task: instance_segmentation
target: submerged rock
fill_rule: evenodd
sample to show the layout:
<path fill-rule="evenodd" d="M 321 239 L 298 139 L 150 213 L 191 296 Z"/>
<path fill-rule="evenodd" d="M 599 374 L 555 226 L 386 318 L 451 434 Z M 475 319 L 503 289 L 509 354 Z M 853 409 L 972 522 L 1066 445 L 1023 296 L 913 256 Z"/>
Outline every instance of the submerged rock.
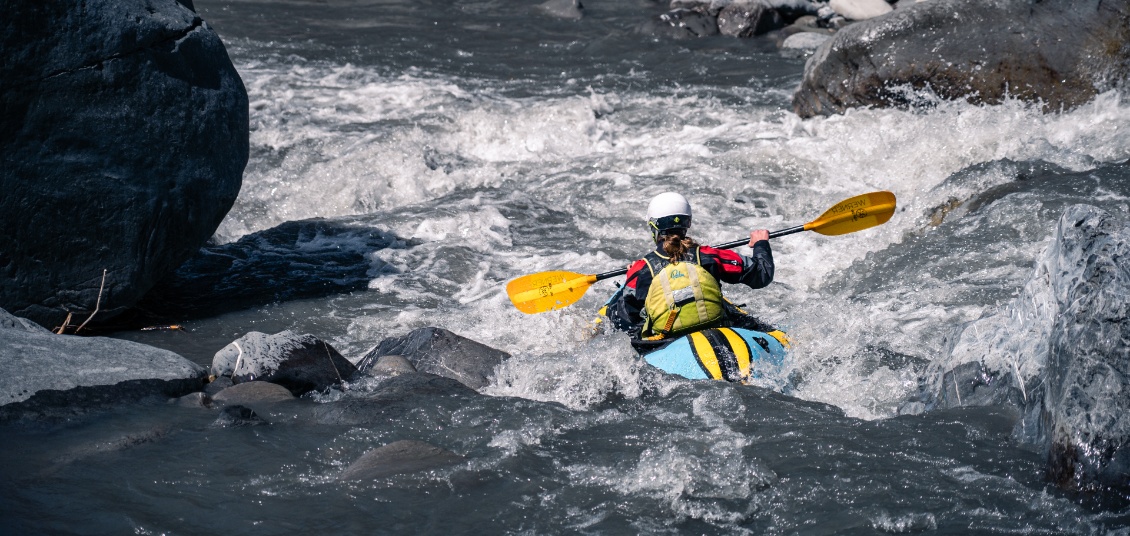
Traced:
<path fill-rule="evenodd" d="M 0 327 L 0 422 L 23 418 L 64 418 L 95 409 L 151 397 L 176 398 L 201 389 L 206 381 L 206 370 L 175 353 L 134 342 L 100 337 L 82 337 L 54 334 L 41 328 L 29 328 L 21 324 L 14 328 Z M 0 319 L 10 326 L 12 317 L 5 312 Z"/>
<path fill-rule="evenodd" d="M 224 405 L 243 405 L 254 406 L 260 404 L 273 404 L 297 399 L 288 389 L 280 385 L 263 381 L 252 381 L 246 383 L 242 383 L 226 388 L 212 396 L 212 400 L 216 403 Z"/>
<path fill-rule="evenodd" d="M 83 2 L 44 2 L 37 0 L 5 1 L 0 19 L 0 47 L 5 59 L 0 65 L 0 153 L 0 238 L 0 306 L 45 326 L 61 326 L 69 311 L 84 317 L 98 309 L 97 321 L 111 318 L 135 303 L 156 281 L 171 273 L 212 235 L 236 199 L 248 154 L 248 101 L 246 91 L 217 34 L 184 3 L 173 0 L 87 0 Z"/>
<path fill-rule="evenodd" d="M 367 393 L 350 392 L 350 396 L 330 403 L 316 405 L 313 411 L 313 419 L 322 424 L 358 426 L 387 422 L 398 418 L 423 406 L 431 408 L 449 401 L 457 407 L 466 403 L 469 397 L 483 396 L 458 381 L 430 374 L 418 373 L 405 373 L 389 378 Z"/>
<path fill-rule="evenodd" d="M 480 389 L 488 385 L 496 367 L 511 356 L 507 353 L 455 334 L 442 328 L 428 327 L 416 329 L 404 336 L 386 339 L 368 352 L 358 361 L 357 369 L 367 373 L 376 363 L 379 358 L 386 355 L 399 355 L 405 357 L 418 371 L 455 379 L 474 389 Z"/>
<path fill-rule="evenodd" d="M 232 405 L 222 409 L 217 419 L 213 422 L 212 426 L 217 427 L 252 426 L 269 424 L 266 420 L 262 419 L 255 411 L 250 408 L 240 405 Z"/>
<path fill-rule="evenodd" d="M 298 335 L 288 330 L 270 336 L 260 332 L 250 332 L 219 351 L 214 357 L 211 372 L 215 377 L 230 376 L 236 384 L 258 380 L 277 384 L 285 387 L 297 396 L 313 391 L 320 391 L 349 380 L 357 374 L 357 368 L 327 343 L 312 335 Z"/>
<path fill-rule="evenodd" d="M 411 440 L 400 440 L 367 452 L 345 469 L 338 479 L 342 481 L 378 479 L 399 474 L 416 472 L 456 464 L 464 460 L 463 457 L 448 450 L 421 441 Z"/>
<path fill-rule="evenodd" d="M 1099 93 L 1123 84 L 1130 73 L 1130 0 L 1076 2 L 1072 0 L 933 0 L 900 8 L 887 15 L 845 27 L 807 62 L 803 81 L 793 97 L 793 109 L 802 117 L 840 113 L 851 107 L 906 105 L 915 100 L 912 91 L 927 89 L 943 99 L 964 99 L 972 103 L 999 103 L 1008 96 L 1041 103 L 1049 110 L 1074 107 L 1090 100 Z"/>
<path fill-rule="evenodd" d="M 178 398 L 170 399 L 169 403 L 180 407 L 193 408 L 210 408 L 213 404 L 213 399 L 203 392 L 195 392 Z"/>

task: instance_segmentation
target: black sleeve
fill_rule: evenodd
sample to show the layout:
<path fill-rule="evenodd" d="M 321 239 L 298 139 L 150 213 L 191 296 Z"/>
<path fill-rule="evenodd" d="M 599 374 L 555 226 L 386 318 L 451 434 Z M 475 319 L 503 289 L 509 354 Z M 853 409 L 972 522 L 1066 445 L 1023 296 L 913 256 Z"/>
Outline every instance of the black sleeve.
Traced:
<path fill-rule="evenodd" d="M 752 249 L 752 255 L 748 257 L 743 256 L 743 270 L 740 282 L 754 289 L 762 288 L 772 283 L 775 268 L 769 240 L 762 240 L 755 243 Z"/>
<path fill-rule="evenodd" d="M 641 333 L 644 321 L 642 313 L 646 296 L 646 290 L 650 284 L 650 273 L 645 270 L 639 270 L 629 275 L 625 284 L 609 303 L 606 312 L 607 317 L 611 325 L 616 329 L 637 336 Z M 643 291 L 638 290 L 642 287 Z"/>

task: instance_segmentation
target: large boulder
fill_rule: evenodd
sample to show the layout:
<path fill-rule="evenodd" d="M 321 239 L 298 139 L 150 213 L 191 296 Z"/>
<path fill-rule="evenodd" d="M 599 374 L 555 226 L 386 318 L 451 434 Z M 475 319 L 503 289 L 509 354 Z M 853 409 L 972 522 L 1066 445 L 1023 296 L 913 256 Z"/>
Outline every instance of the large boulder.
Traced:
<path fill-rule="evenodd" d="M 235 384 L 257 381 L 269 382 L 284 387 L 297 396 L 313 391 L 321 391 L 354 378 L 358 369 L 329 344 L 310 334 L 299 335 L 290 331 L 284 331 L 273 335 L 256 332 L 250 332 L 220 350 L 214 357 L 211 372 L 214 377 L 229 376 Z"/>
<path fill-rule="evenodd" d="M 932 0 L 900 8 L 888 14 L 843 28 L 807 61 L 803 81 L 792 99 L 795 112 L 802 117 L 840 113 L 851 107 L 903 105 L 915 100 L 908 89 L 929 89 L 941 98 L 993 104 L 1009 96 L 1043 104 L 1048 111 L 1076 106 L 1092 99 L 1097 94 L 1125 82 L 1130 69 L 1130 0 L 1044 0 Z"/>
<path fill-rule="evenodd" d="M 66 335 L 57 335 L 39 327 L 13 326 L 12 316 L 0 309 L 0 422 L 24 418 L 58 419 L 82 414 L 90 410 L 151 397 L 174 398 L 203 388 L 208 373 L 205 369 L 172 352 L 129 341 L 97 337 L 88 338 Z"/>
<path fill-rule="evenodd" d="M 219 38 L 184 0 L 87 0 L 83 2 L 43 2 L 39 0 L 5 1 L 0 26 L 0 162 L 0 306 L 49 327 L 61 324 L 69 312 L 85 316 L 99 308 L 99 320 L 114 316 L 138 300 L 157 280 L 172 272 L 211 236 L 235 200 L 248 156 L 248 101 L 246 91 Z"/>
<path fill-rule="evenodd" d="M 1093 490 L 1111 487 L 1130 491 L 1130 385 L 1130 241 L 1130 224 L 1119 222 L 1111 214 L 1092 206 L 1076 205 L 1066 209 L 1057 226 L 1055 239 L 1037 261 L 1034 274 L 1015 299 L 999 312 L 967 325 L 955 340 L 934 391 L 921 394 L 904 405 L 901 412 L 910 413 L 962 406 L 1003 406 L 1019 411 L 1022 417 L 1013 435 L 1020 441 L 1041 447 L 1047 457 L 1048 478 L 1066 489 Z"/>
<path fill-rule="evenodd" d="M 1084 490 L 1114 487 L 1124 492 L 1130 490 L 1130 225 L 1117 221 L 1108 213 L 1093 207 L 1075 205 L 1066 211 L 1058 227 L 1056 240 L 1061 253 L 1048 268 L 1058 282 L 1053 291 L 1058 309 L 1048 350 L 1046 389 L 1042 410 L 1049 477 L 1061 487 Z"/>
<path fill-rule="evenodd" d="M 369 372 L 381 357 L 387 355 L 402 355 L 420 372 L 442 376 L 456 380 L 474 389 L 480 389 L 488 385 L 496 367 L 511 356 L 507 353 L 490 347 L 440 328 L 428 327 L 416 329 L 404 336 L 386 339 L 368 352 L 358 361 L 357 368 L 362 372 Z"/>

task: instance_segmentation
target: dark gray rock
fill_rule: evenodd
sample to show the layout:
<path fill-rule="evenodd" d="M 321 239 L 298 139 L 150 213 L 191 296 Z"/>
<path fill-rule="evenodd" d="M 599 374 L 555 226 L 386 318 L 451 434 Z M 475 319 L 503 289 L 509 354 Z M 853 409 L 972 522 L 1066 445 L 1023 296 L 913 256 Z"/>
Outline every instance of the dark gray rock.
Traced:
<path fill-rule="evenodd" d="M 1057 225 L 1055 239 L 1037 261 L 1033 275 L 1013 301 L 997 313 L 965 326 L 949 351 L 948 368 L 932 393 L 929 388 L 899 409 L 902 414 L 965 406 L 997 406 L 1019 410 L 1022 417 L 1012 435 L 1018 440 L 1042 448 L 1048 459 L 1047 472 L 1050 479 L 1066 489 L 1090 491 L 1111 487 L 1130 491 L 1130 450 L 1130 332 L 1130 224 L 1116 221 L 1112 215 L 1093 206 L 1075 205 L 1067 208 Z"/>
<path fill-rule="evenodd" d="M 744 38 L 762 35 L 787 26 L 785 19 L 774 9 L 765 3 L 754 0 L 748 1 L 734 2 L 722 8 L 717 15 L 717 24 L 719 32 L 723 35 Z"/>
<path fill-rule="evenodd" d="M 104 269 L 107 273 L 97 319 L 108 319 L 135 303 L 159 279 L 171 273 L 211 236 L 237 197 L 248 156 L 248 102 L 246 92 L 217 35 L 190 8 L 173 0 L 87 0 L 83 2 L 44 2 L 37 0 L 12 0 L 4 3 L 0 26 L 0 110 L 0 237 L 0 306 L 45 326 L 59 326 L 70 311 L 82 318 L 95 310 Z"/>
<path fill-rule="evenodd" d="M 219 392 L 211 398 L 216 404 L 242 406 L 240 405 L 254 406 L 262 404 L 273 404 L 295 400 L 295 396 L 286 388 L 280 385 L 263 381 L 252 381 L 246 383 L 236 384 Z"/>
<path fill-rule="evenodd" d="M 723 35 L 728 35 L 734 37 L 750 37 L 766 34 L 778 29 L 785 27 L 785 21 L 776 10 L 758 1 L 750 1 L 748 2 L 735 2 L 719 11 L 718 18 L 718 31 Z"/>
<path fill-rule="evenodd" d="M 1008 96 L 1041 103 L 1049 110 L 1074 107 L 1092 99 L 1096 94 L 1124 83 L 1130 73 L 1130 0 L 1099 1 L 1051 0 L 933 0 L 899 8 L 892 13 L 844 28 L 807 61 L 804 78 L 793 99 L 794 110 L 802 117 L 840 113 L 849 108 L 864 106 L 895 106 L 913 104 L 916 98 L 906 88 L 929 89 L 943 99 L 964 99 L 973 103 L 998 103 Z"/>
<path fill-rule="evenodd" d="M 250 332 L 219 351 L 214 358 L 211 372 L 215 377 L 230 376 L 236 384 L 258 380 L 274 383 L 285 387 L 297 396 L 313 391 L 321 391 L 354 378 L 358 371 L 356 367 L 327 343 L 312 335 L 298 335 L 288 330 L 272 335 L 256 332 Z"/>
<path fill-rule="evenodd" d="M 81 337 L 54 334 L 42 329 L 0 328 L 0 422 L 24 418 L 66 418 L 93 410 L 151 397 L 174 398 L 202 389 L 207 373 L 203 368 L 172 352 L 129 341 L 97 337 Z"/>
<path fill-rule="evenodd" d="M 442 328 L 428 327 L 416 329 L 404 336 L 384 340 L 360 359 L 357 368 L 362 372 L 368 372 L 382 355 L 400 355 L 408 359 L 418 371 L 455 379 L 474 389 L 480 389 L 488 385 L 496 367 L 511 356 L 507 353 L 455 334 Z"/>
<path fill-rule="evenodd" d="M 0 330 L 7 329 L 13 329 L 37 333 L 51 333 L 49 330 L 25 318 L 18 317 L 11 314 L 5 310 L 0 309 Z"/>
<path fill-rule="evenodd" d="M 174 399 L 170 399 L 169 403 L 180 407 L 195 408 L 210 408 L 213 404 L 213 399 L 203 392 L 196 392 Z"/>
<path fill-rule="evenodd" d="M 217 427 L 253 426 L 260 425 L 269 424 L 266 420 L 262 419 L 255 411 L 250 408 L 239 405 L 232 405 L 222 409 L 217 419 L 213 422 L 212 426 Z"/>
<path fill-rule="evenodd" d="M 1047 384 L 1042 411 L 1049 478 L 1063 488 L 1091 491 L 1111 486 L 1124 492 L 1130 490 L 1130 225 L 1095 207 L 1077 205 L 1067 208 L 1059 223 L 1055 246 L 1059 252 L 1049 270 L 1054 282 L 1053 291 L 1058 308 L 1054 323 L 1047 364 Z"/>
<path fill-rule="evenodd" d="M 218 393 L 229 387 L 233 386 L 234 384 L 229 376 L 220 376 L 218 377 L 212 376 L 212 381 L 207 384 L 204 389 L 204 393 L 212 398 Z"/>
<path fill-rule="evenodd" d="M 434 407 L 445 403 L 456 407 L 464 405 L 470 397 L 484 396 L 458 381 L 430 374 L 418 373 L 406 373 L 389 378 L 367 393 L 351 392 L 349 397 L 326 404 L 317 404 L 313 411 L 313 419 L 320 424 L 359 426 L 386 422 L 397 419 L 420 407 Z"/>
<path fill-rule="evenodd" d="M 343 481 L 372 480 L 390 476 L 427 470 L 461 463 L 466 458 L 447 450 L 422 441 L 408 440 L 400 440 L 367 452 L 345 469 L 337 479 Z"/>
<path fill-rule="evenodd" d="M 713 36 L 719 34 L 716 14 L 696 9 L 679 8 L 657 16 L 644 32 L 678 38 L 701 37 Z"/>
<path fill-rule="evenodd" d="M 374 365 L 367 371 L 372 375 L 393 375 L 418 372 L 415 367 L 406 357 L 398 355 L 384 355 L 379 357 Z"/>
<path fill-rule="evenodd" d="M 312 219 L 284 223 L 276 227 L 248 235 L 233 243 L 205 246 L 171 275 L 157 284 L 138 305 L 148 322 L 209 316 L 284 301 L 315 298 L 365 289 L 370 281 L 382 272 L 392 271 L 391 267 L 373 264 L 372 252 L 391 247 L 404 247 L 406 242 L 393 235 L 352 219 L 329 220 Z"/>

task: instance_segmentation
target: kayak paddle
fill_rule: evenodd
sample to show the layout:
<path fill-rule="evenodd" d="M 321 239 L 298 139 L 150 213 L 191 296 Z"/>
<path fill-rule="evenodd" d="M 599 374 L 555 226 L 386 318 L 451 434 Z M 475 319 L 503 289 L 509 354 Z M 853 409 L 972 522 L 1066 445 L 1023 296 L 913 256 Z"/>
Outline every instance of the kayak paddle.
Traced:
<path fill-rule="evenodd" d="M 625 274 L 628 269 L 622 268 L 598 274 L 584 274 L 566 271 L 546 271 L 519 277 L 509 282 L 506 288 L 508 296 L 516 308 L 526 314 L 534 314 L 566 307 L 580 299 L 592 284 L 598 281 Z M 818 218 L 806 224 L 772 232 L 768 238 L 774 238 L 805 231 L 814 231 L 820 234 L 830 236 L 847 234 L 880 225 L 888 221 L 896 209 L 896 199 L 890 191 L 880 191 L 857 196 L 844 200 L 829 209 Z M 749 238 L 713 246 L 717 249 L 730 249 L 748 244 Z"/>

